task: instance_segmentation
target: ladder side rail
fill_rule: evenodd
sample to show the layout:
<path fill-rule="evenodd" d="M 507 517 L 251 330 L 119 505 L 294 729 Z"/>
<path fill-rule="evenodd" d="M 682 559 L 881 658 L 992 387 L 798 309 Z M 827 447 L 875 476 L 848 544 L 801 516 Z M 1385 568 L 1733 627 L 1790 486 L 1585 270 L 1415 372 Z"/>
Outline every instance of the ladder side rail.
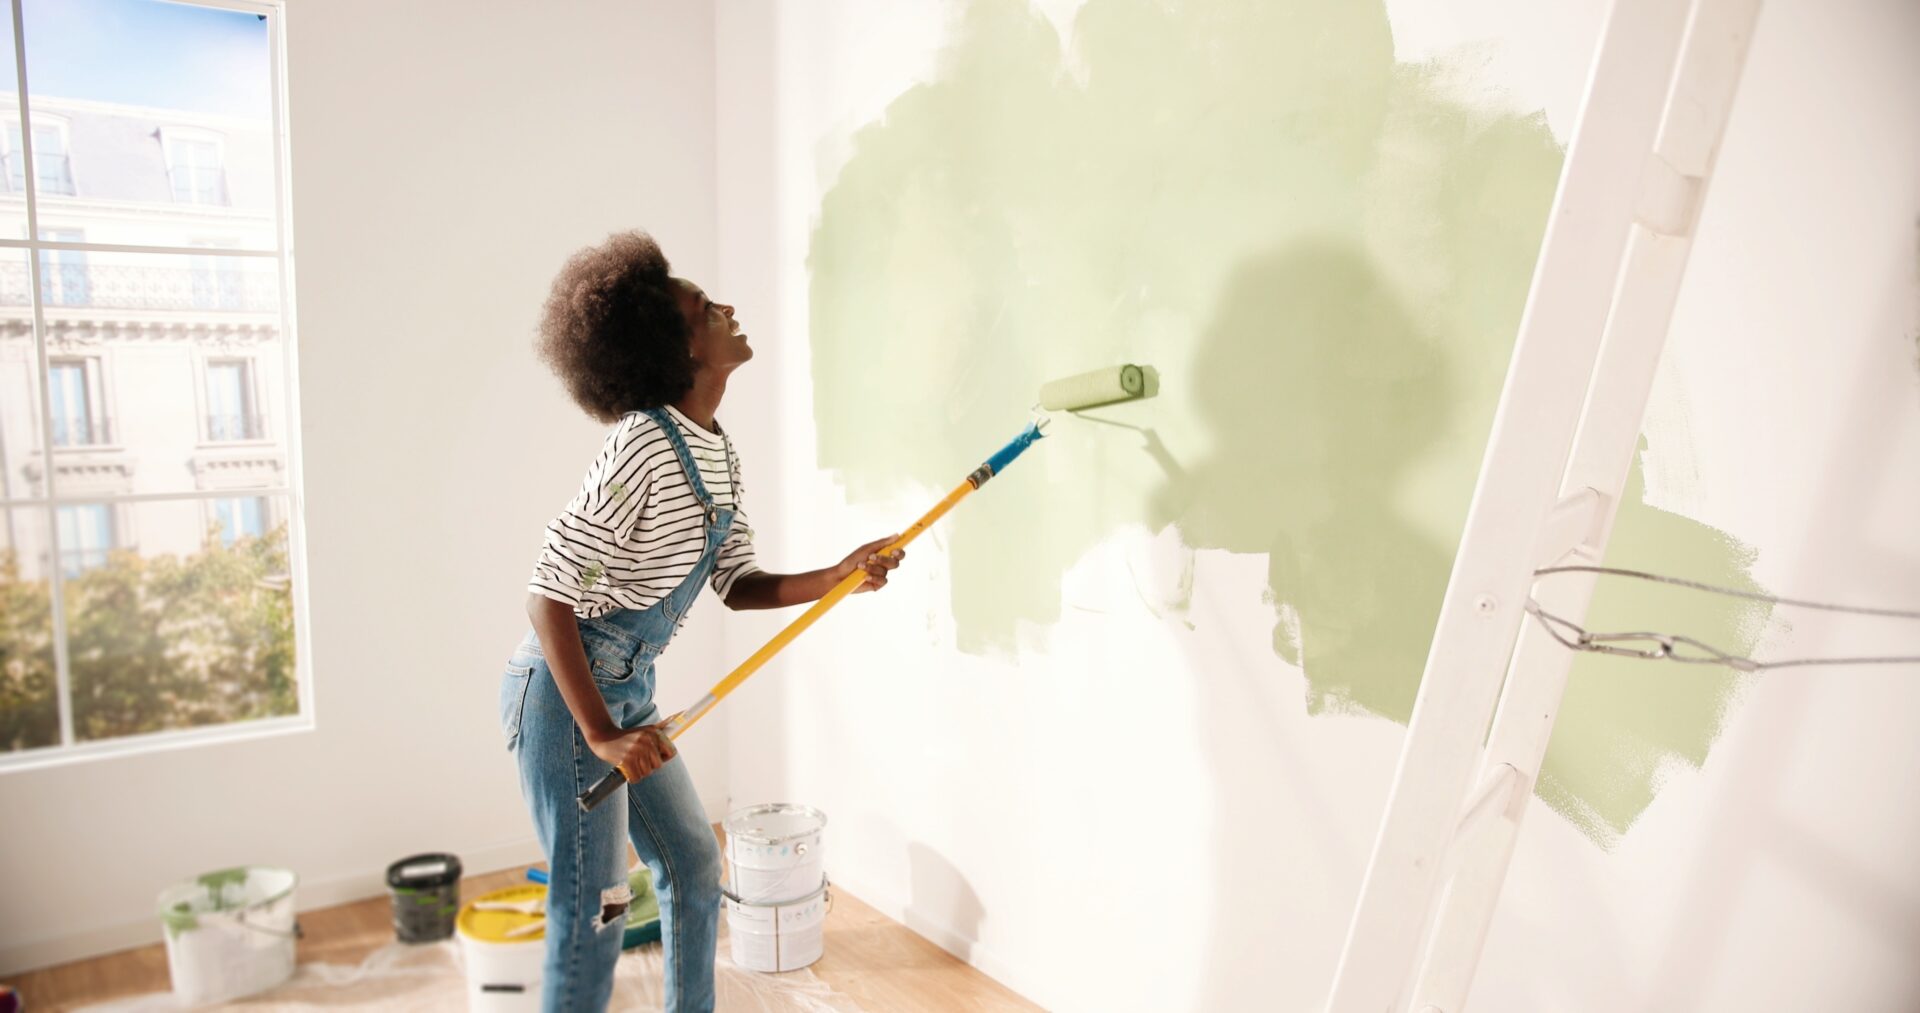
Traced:
<path fill-rule="evenodd" d="M 1579 553 L 1592 563 L 1602 561 L 1657 369 L 1691 253 L 1698 210 L 1707 193 L 1762 0 L 1701 0 L 1691 20 L 1642 194 L 1656 196 L 1673 187 L 1662 175 L 1678 170 L 1685 205 L 1654 201 L 1635 226 L 1566 482 L 1570 496 L 1584 489 L 1602 488 L 1606 501 L 1597 542 Z M 1463 1009 L 1533 787 L 1548 744 L 1573 660 L 1573 653 L 1531 622 L 1523 631 L 1484 756 L 1485 771 L 1519 770 L 1516 796 L 1499 825 L 1480 838 L 1491 846 L 1463 859 L 1461 876 L 1444 894 L 1415 992 L 1415 1008 L 1447 1013 Z M 1534 593 L 1543 610 L 1577 623 L 1584 621 L 1597 580 L 1593 574 L 1563 574 L 1541 584 Z"/>
<path fill-rule="evenodd" d="M 1654 143 L 1687 9 L 1668 0 L 1616 0 L 1599 44 L 1585 104 L 1561 179 L 1482 467 L 1389 797 L 1329 998 L 1334 1013 L 1378 1013 L 1403 1009 L 1439 883 L 1439 865 L 1473 775 L 1522 617 L 1542 522 L 1557 499 L 1635 209 L 1638 175 Z"/>

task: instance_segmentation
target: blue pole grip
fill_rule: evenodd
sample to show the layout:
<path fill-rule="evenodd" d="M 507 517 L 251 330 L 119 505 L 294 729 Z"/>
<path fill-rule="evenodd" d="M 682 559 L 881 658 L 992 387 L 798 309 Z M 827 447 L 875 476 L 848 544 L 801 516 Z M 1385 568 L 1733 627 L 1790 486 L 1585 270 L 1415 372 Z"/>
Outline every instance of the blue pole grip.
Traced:
<path fill-rule="evenodd" d="M 1033 443 L 1044 437 L 1037 423 L 1030 423 L 1028 427 L 987 460 L 981 470 L 985 473 L 975 487 L 994 476 L 999 474 Z"/>

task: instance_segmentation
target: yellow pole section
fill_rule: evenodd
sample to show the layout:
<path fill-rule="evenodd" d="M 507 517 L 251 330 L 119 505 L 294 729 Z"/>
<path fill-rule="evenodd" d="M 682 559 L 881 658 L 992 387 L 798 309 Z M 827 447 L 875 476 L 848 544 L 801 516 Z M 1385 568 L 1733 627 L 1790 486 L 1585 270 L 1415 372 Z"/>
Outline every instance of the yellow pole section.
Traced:
<path fill-rule="evenodd" d="M 857 568 L 825 595 L 713 687 L 704 697 L 672 720 L 664 730 L 670 738 L 676 738 L 701 718 L 719 702 L 828 611 L 858 588 L 868 576 L 864 568 Z M 958 486 L 882 551 L 886 553 L 903 548 L 930 527 L 976 488 L 970 478 Z"/>

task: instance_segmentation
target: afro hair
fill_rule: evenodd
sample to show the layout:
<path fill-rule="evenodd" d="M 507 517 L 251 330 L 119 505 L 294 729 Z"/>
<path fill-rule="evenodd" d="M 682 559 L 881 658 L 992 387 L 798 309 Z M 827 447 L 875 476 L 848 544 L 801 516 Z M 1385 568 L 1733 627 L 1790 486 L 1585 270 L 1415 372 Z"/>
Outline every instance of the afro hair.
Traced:
<path fill-rule="evenodd" d="M 599 421 L 612 422 L 627 413 L 674 403 L 693 387 L 694 365 L 689 351 L 690 327 L 680 308 L 679 291 L 670 274 L 670 263 L 653 238 L 641 230 L 613 233 L 602 244 L 581 250 L 570 257 L 555 279 L 544 306 L 537 345 L 540 356 L 560 379 L 575 403 Z"/>

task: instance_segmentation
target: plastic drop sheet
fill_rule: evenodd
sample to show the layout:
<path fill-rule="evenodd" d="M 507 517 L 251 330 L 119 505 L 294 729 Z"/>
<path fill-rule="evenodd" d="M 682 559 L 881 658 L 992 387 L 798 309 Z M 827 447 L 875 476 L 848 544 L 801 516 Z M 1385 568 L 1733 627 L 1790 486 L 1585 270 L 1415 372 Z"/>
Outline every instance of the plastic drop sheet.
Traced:
<path fill-rule="evenodd" d="M 414 1013 L 466 1011 L 466 984 L 457 944 L 451 941 L 425 945 L 388 944 L 357 965 L 302 963 L 290 980 L 274 990 L 226 1005 L 199 1008 L 250 1013 L 269 1011 L 315 1011 L 359 1007 Z M 722 1013 L 862 1013 L 862 1007 L 815 976 L 808 968 L 773 976 L 745 970 L 731 963 L 723 930 L 716 965 L 716 1009 Z M 623 1010 L 663 1008 L 663 952 L 657 943 L 624 952 L 616 965 L 615 988 L 609 1008 Z M 183 1009 L 169 992 L 152 994 L 86 1007 L 91 1013 L 154 1013 Z"/>

